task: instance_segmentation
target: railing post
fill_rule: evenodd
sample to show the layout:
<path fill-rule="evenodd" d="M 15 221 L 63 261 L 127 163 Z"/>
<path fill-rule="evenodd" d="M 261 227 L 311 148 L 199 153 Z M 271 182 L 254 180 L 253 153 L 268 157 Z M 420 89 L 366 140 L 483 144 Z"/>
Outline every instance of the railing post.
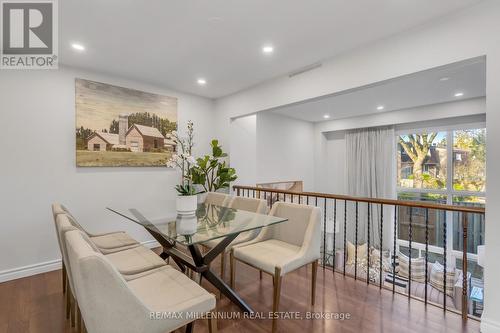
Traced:
<path fill-rule="evenodd" d="M 328 199 L 324 198 L 324 208 L 323 213 L 324 217 L 323 234 L 323 270 L 325 269 L 326 263 L 326 258 L 327 256 L 326 251 L 327 253 L 326 244 L 326 231 L 327 213 L 327 200 Z"/>
<path fill-rule="evenodd" d="M 425 233 L 425 284 L 425 290 L 424 301 L 425 305 L 427 305 L 428 299 L 428 252 L 429 232 L 429 212 L 427 208 L 426 210 Z"/>
<path fill-rule="evenodd" d="M 408 277 L 409 275 L 408 282 L 408 291 L 409 289 L 408 296 L 409 300 L 411 297 L 411 290 L 412 270 L 412 229 L 413 211 L 413 207 L 410 207 L 409 228 L 409 250 L 408 271 Z"/>
<path fill-rule="evenodd" d="M 395 285 L 396 265 L 396 249 L 397 229 L 397 228 L 398 206 L 394 204 L 394 220 L 393 241 L 393 249 L 392 264 L 393 284 L 392 289 L 393 295 L 395 292 Z"/>
<path fill-rule="evenodd" d="M 335 272 L 336 264 L 336 230 L 337 210 L 337 199 L 334 199 L 334 206 L 333 233 L 333 247 L 332 270 L 332 274 L 336 273 Z"/>
<path fill-rule="evenodd" d="M 370 259 L 370 234 L 371 214 L 371 205 L 368 201 L 367 206 L 367 221 L 368 219 L 367 228 L 367 249 L 368 247 L 367 256 L 367 260 L 368 266 L 369 267 Z M 366 276 L 367 284 L 371 283 L 370 282 L 370 280 L 369 269 L 368 267 L 367 272 L 367 278 Z"/>
<path fill-rule="evenodd" d="M 381 290 L 382 286 L 383 266 L 382 260 L 383 256 L 383 233 L 384 213 L 384 206 L 382 203 L 380 206 L 381 211 L 380 214 L 380 245 L 379 268 L 379 287 Z"/>
<path fill-rule="evenodd" d="M 443 264 L 444 268 L 443 281 L 443 289 L 445 296 L 444 298 L 443 296 L 443 310 L 446 311 L 447 303 L 446 299 L 447 275 L 447 216 L 446 212 L 444 212 L 444 216 L 443 233 L 443 256 L 444 260 Z"/>
<path fill-rule="evenodd" d="M 344 237 L 343 241 L 344 245 L 343 254 L 343 274 L 345 277 L 346 271 L 346 261 L 347 257 L 346 248 L 346 240 L 347 232 L 346 234 L 347 220 L 347 200 L 344 200 Z"/>
<path fill-rule="evenodd" d="M 468 213 L 463 212 L 462 215 L 463 239 L 463 269 L 462 276 L 463 274 L 462 289 L 462 318 L 465 322 L 468 318 L 468 287 L 467 274 L 468 266 L 467 258 L 467 254 L 468 222 Z"/>
<path fill-rule="evenodd" d="M 355 260 L 354 275 L 355 281 L 357 278 L 357 267 L 358 247 L 358 205 L 358 201 L 356 201 L 355 204 L 355 239 L 354 243 L 355 247 Z M 369 263 L 368 266 L 366 267 L 369 267 Z"/>

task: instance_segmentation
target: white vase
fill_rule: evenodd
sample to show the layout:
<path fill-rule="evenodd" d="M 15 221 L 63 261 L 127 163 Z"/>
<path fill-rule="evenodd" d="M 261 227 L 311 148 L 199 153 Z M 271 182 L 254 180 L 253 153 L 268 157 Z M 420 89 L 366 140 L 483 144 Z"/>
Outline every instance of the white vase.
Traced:
<path fill-rule="evenodd" d="M 176 203 L 177 212 L 183 215 L 188 214 L 192 214 L 196 211 L 197 207 L 197 195 L 192 195 L 188 196 L 177 196 Z"/>
<path fill-rule="evenodd" d="M 184 214 L 182 215 L 178 215 L 177 219 L 176 220 L 176 233 L 179 235 L 192 235 L 196 233 L 198 220 L 195 214 L 190 214 L 188 215 Z"/>

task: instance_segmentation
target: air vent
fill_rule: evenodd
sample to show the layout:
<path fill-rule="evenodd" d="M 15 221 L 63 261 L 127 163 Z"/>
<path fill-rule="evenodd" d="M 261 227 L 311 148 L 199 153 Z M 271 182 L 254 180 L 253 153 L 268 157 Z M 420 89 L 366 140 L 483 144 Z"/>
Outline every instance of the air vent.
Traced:
<path fill-rule="evenodd" d="M 299 69 L 293 72 L 289 73 L 288 77 L 289 76 L 291 78 L 295 76 L 300 75 L 302 74 L 318 68 L 322 66 L 322 63 L 316 63 L 309 65 Z"/>

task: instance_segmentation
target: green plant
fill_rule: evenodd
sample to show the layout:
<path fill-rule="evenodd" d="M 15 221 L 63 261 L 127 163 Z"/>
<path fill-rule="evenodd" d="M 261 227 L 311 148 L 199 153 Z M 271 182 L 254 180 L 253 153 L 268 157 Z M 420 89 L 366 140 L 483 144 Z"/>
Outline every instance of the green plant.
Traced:
<path fill-rule="evenodd" d="M 176 185 L 176 187 L 175 188 L 180 196 L 188 196 L 195 195 L 197 194 L 196 190 L 194 186 L 190 184 L 186 184 L 184 185 Z"/>
<path fill-rule="evenodd" d="M 212 156 L 206 155 L 202 158 L 197 158 L 196 163 L 191 170 L 191 177 L 193 184 L 202 185 L 205 192 L 212 192 L 223 188 L 227 188 L 230 186 L 230 182 L 235 181 L 237 178 L 235 169 L 228 166 L 224 160 L 227 156 L 227 154 L 223 152 L 222 148 L 219 144 L 218 140 L 215 139 L 211 141 L 212 152 Z"/>

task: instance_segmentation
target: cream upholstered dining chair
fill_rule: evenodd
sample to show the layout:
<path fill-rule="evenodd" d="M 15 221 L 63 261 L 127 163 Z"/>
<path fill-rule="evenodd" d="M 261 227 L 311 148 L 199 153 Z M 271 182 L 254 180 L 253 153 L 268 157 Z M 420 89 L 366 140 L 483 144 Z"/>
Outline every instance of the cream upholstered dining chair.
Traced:
<path fill-rule="evenodd" d="M 122 250 L 122 251 L 106 254 L 106 257 L 112 262 L 115 267 L 123 276 L 127 280 L 131 280 L 146 274 L 151 270 L 167 265 L 160 257 L 150 250 L 139 244 L 139 246 Z M 56 229 L 63 262 L 66 269 L 66 273 L 67 285 L 70 289 L 66 291 L 66 317 L 71 319 L 71 324 L 73 327 L 77 324 L 81 329 L 81 322 L 79 319 L 79 311 L 78 300 L 74 288 L 74 277 L 68 263 L 68 257 L 65 239 L 67 231 L 81 230 L 75 227 L 70 221 L 69 217 L 65 214 L 59 214 L 56 218 Z M 100 249 L 89 239 L 89 243 L 96 252 L 102 253 Z"/>
<path fill-rule="evenodd" d="M 216 192 L 208 192 L 205 200 L 204 203 L 213 205 L 227 207 L 230 202 L 232 197 L 227 194 Z"/>
<path fill-rule="evenodd" d="M 93 234 L 86 231 L 64 205 L 57 203 L 52 203 L 52 210 L 54 222 L 55 224 L 57 216 L 61 214 L 66 214 L 72 225 L 76 228 L 87 234 L 99 248 L 102 253 L 112 253 L 139 246 L 139 243 L 122 231 L 117 231 L 97 234 Z M 67 275 L 66 263 L 63 259 L 62 264 L 62 271 L 63 293 L 67 291 L 68 278 Z M 60 242 L 59 237 L 59 233 L 57 233 L 59 244 Z"/>
<path fill-rule="evenodd" d="M 132 280 L 125 280 L 107 257 L 96 251 L 87 235 L 77 229 L 66 233 L 65 239 L 68 252 L 69 262 L 74 278 L 74 286 L 80 305 L 82 314 L 88 333 L 134 333 L 138 332 L 149 333 L 158 333 L 169 332 L 188 324 L 212 311 L 216 304 L 215 297 L 180 272 L 169 266 L 160 267 Z M 214 320 L 209 316 L 209 329 L 216 329 Z"/>
<path fill-rule="evenodd" d="M 123 231 L 115 231 L 103 233 L 95 234 L 89 232 L 80 225 L 77 220 L 69 211 L 64 205 L 57 203 L 53 203 L 52 207 L 54 222 L 58 214 L 66 214 L 70 220 L 73 225 L 89 236 L 94 244 L 105 254 L 110 253 L 121 251 L 125 249 L 132 248 L 138 246 L 140 242 L 138 242 Z"/>
<path fill-rule="evenodd" d="M 265 214 L 267 210 L 267 204 L 265 200 L 252 198 L 240 197 L 231 197 L 228 206 L 230 208 L 252 212 L 260 214 Z M 259 230 L 251 230 L 253 231 L 244 232 L 239 235 L 232 241 L 230 245 L 226 247 L 225 251 L 221 253 L 221 271 L 220 269 L 221 278 L 223 279 L 225 275 L 225 256 L 231 249 L 234 246 L 241 243 L 247 242 L 255 238 L 259 232 Z M 203 243 L 203 246 L 210 249 L 215 247 L 222 239 L 216 239 Z"/>
<path fill-rule="evenodd" d="M 234 246 L 231 251 L 231 285 L 234 289 L 235 269 L 235 260 L 243 262 L 253 267 L 272 275 L 274 279 L 273 312 L 278 312 L 282 277 L 286 274 L 308 264 L 312 263 L 311 305 L 315 303 L 315 292 L 317 269 L 317 262 L 320 257 L 320 216 L 321 212 L 318 207 L 282 202 L 275 202 L 269 214 L 288 219 L 288 221 L 264 228 L 256 238 L 251 241 Z M 272 332 L 276 331 L 277 320 L 273 317 Z"/>

